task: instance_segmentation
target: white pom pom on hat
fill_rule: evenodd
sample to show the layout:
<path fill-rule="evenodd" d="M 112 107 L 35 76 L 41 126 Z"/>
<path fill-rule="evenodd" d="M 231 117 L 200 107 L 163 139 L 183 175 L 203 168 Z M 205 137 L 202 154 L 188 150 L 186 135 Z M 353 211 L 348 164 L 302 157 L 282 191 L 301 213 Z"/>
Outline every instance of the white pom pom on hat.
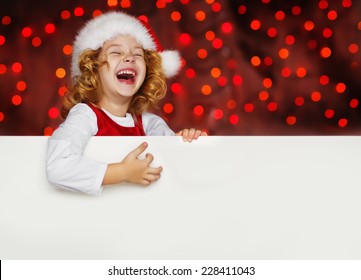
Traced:
<path fill-rule="evenodd" d="M 91 49 L 95 50 L 103 46 L 104 42 L 118 35 L 130 36 L 134 37 L 141 46 L 145 49 L 150 49 L 159 52 L 162 59 L 162 67 L 166 77 L 168 78 L 177 74 L 181 66 L 181 57 L 177 50 L 163 50 L 159 42 L 152 29 L 144 22 L 130 15 L 120 12 L 108 12 L 94 18 L 85 24 L 76 37 L 73 46 L 71 73 L 72 77 L 80 75 L 80 70 L 78 64 L 81 53 L 86 49 Z"/>

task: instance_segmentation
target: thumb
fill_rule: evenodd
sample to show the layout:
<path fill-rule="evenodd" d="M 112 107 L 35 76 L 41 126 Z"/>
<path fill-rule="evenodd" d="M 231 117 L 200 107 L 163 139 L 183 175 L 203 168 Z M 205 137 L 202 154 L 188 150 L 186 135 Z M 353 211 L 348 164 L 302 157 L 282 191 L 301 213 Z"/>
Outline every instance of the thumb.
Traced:
<path fill-rule="evenodd" d="M 140 145 L 129 154 L 136 158 L 145 151 L 148 146 L 148 143 L 144 142 Z"/>

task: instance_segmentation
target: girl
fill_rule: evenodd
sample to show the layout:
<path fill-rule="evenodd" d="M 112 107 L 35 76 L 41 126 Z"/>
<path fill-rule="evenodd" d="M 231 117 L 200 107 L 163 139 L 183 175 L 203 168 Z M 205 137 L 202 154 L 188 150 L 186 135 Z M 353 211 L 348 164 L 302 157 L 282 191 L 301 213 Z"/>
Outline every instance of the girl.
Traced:
<path fill-rule="evenodd" d="M 162 171 L 162 167 L 150 167 L 153 157 L 150 153 L 142 160 L 137 157 L 147 149 L 147 143 L 142 144 L 130 153 L 120 162 L 110 164 L 93 160 L 82 155 L 89 138 L 96 135 L 118 136 L 171 135 L 181 135 L 184 141 L 191 141 L 207 133 L 193 129 L 185 129 L 175 134 L 167 125 L 163 119 L 149 112 L 156 107 L 158 101 L 166 95 L 166 77 L 173 77 L 180 68 L 180 57 L 177 51 L 163 51 L 154 34 L 148 26 L 136 18 L 120 12 L 110 12 L 97 17 L 89 21 L 80 31 L 73 46 L 72 67 L 73 84 L 63 102 L 62 115 L 65 120 L 49 139 L 47 157 L 47 174 L 49 182 L 60 188 L 92 194 L 100 194 L 104 185 L 125 182 L 147 185 L 159 179 Z"/>

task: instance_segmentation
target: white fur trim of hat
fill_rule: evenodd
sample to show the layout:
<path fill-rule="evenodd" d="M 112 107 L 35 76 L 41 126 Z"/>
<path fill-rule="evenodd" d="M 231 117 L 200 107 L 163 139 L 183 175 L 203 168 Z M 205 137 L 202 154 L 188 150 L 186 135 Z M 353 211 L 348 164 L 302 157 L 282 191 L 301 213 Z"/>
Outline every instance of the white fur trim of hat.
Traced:
<path fill-rule="evenodd" d="M 73 45 L 73 49 L 71 71 L 71 76 L 74 77 L 81 74 L 79 67 L 79 58 L 82 52 L 86 49 L 91 49 L 95 50 L 103 46 L 106 41 L 113 38 L 118 35 L 130 36 L 134 37 L 141 46 L 145 49 L 157 50 L 162 58 L 162 67 L 166 77 L 168 78 L 177 74 L 181 66 L 181 57 L 177 50 L 163 50 L 153 32 L 146 27 L 144 22 L 143 23 L 135 17 L 121 12 L 108 12 L 94 18 L 86 23 L 84 27 L 78 32 Z"/>

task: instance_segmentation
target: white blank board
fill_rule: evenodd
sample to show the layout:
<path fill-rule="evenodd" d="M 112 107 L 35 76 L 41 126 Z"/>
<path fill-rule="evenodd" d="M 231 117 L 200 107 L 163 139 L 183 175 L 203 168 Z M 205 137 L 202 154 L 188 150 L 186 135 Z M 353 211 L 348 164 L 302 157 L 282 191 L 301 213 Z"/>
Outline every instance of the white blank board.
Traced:
<path fill-rule="evenodd" d="M 148 151 L 155 156 L 154 166 L 162 165 L 164 169 L 161 180 L 147 187 L 124 184 L 105 187 L 100 197 L 58 190 L 47 182 L 45 168 L 47 137 L 18 137 L 6 136 L 0 138 L 0 259 L 339 259 L 361 259 L 361 136 L 331 137 L 274 137 L 227 137 L 209 136 L 190 143 L 184 143 L 180 137 L 92 137 L 85 152 L 88 156 L 109 162 L 119 161 L 131 150 L 146 140 L 149 144 Z"/>

